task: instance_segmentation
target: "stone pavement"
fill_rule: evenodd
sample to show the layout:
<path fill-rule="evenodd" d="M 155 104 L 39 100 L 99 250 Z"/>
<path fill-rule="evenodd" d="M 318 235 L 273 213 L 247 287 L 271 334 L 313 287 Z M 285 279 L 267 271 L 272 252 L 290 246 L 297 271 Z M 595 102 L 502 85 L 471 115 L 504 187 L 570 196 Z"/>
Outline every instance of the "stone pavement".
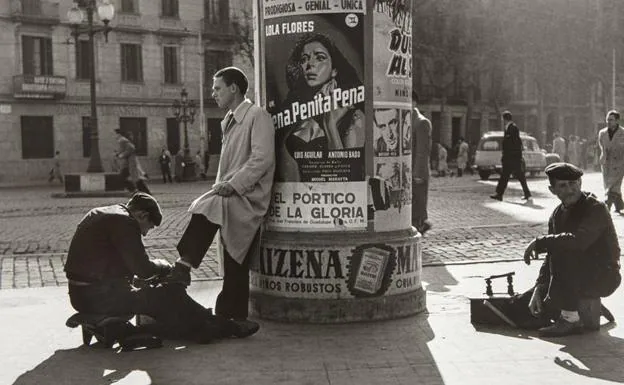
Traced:
<path fill-rule="evenodd" d="M 527 266 L 519 262 L 491 263 L 424 267 L 422 280 L 427 292 L 428 313 L 397 320 L 341 325 L 303 325 L 261 321 L 260 333 L 243 340 L 226 340 L 207 345 L 190 345 L 168 340 L 162 349 L 124 353 L 98 348 L 83 347 L 79 330 L 66 328 L 63 323 L 72 312 L 63 287 L 50 287 L 0 291 L 0 340 L 1 384 L 31 385 L 36 384 L 150 384 L 359 385 L 425 385 L 541 384 L 600 384 L 624 382 L 624 328 L 617 324 L 605 325 L 599 332 L 556 339 L 540 339 L 533 333 L 502 327 L 476 327 L 470 324 L 468 296 L 480 296 L 484 289 L 483 277 L 511 271 L 516 271 L 515 283 L 518 290 L 528 287 L 533 281 L 539 267 L 537 263 Z M 209 307 L 214 303 L 220 282 L 204 281 L 191 284 L 191 295 Z M 624 290 L 620 289 L 604 302 L 618 318 L 624 314 Z"/>
<path fill-rule="evenodd" d="M 489 199 L 497 180 L 481 181 L 475 175 L 461 178 L 432 178 L 430 190 L 430 216 L 435 227 L 423 238 L 423 266 L 471 262 L 519 259 L 524 246 L 535 236 L 546 232 L 546 221 L 557 201 L 547 189 L 547 178 L 528 179 L 535 198 L 531 203 L 520 201 L 521 191 L 517 182 L 511 182 L 503 203 Z M 51 193 L 60 191 L 60 187 L 38 186 L 40 187 L 5 188 L 0 190 L 0 288 L 45 287 L 66 284 L 62 269 L 66 252 L 76 225 L 84 214 L 92 207 L 120 202 L 123 198 L 77 198 L 65 199 L 51 198 Z M 149 186 L 162 205 L 164 213 L 163 224 L 151 232 L 144 240 L 148 251 L 152 256 L 173 261 L 178 257 L 175 247 L 189 219 L 186 209 L 193 199 L 210 187 L 210 181 L 186 184 L 156 184 Z M 213 247 L 198 270 L 193 271 L 193 280 L 218 279 L 218 268 Z M 603 193 L 600 173 L 590 173 L 584 177 L 584 187 L 598 194 Z M 620 235 L 624 234 L 624 217 L 613 216 Z"/>

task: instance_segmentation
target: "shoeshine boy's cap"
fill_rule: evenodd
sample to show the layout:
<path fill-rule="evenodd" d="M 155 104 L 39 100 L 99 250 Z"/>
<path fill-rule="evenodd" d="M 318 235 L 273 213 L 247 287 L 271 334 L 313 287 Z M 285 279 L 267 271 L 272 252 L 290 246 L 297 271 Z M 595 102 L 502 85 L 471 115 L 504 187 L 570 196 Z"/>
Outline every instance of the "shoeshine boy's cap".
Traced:
<path fill-rule="evenodd" d="M 583 171 L 579 168 L 572 164 L 563 162 L 559 162 L 551 164 L 545 168 L 545 172 L 550 180 L 554 179 L 561 180 L 577 180 L 583 175 Z"/>
<path fill-rule="evenodd" d="M 150 195 L 146 193 L 140 192 L 136 192 L 131 198 L 128 202 L 127 206 L 137 210 L 142 210 L 147 212 L 149 216 L 150 220 L 154 225 L 159 226 L 162 221 L 162 212 L 160 207 L 158 203 L 155 198 Z"/>

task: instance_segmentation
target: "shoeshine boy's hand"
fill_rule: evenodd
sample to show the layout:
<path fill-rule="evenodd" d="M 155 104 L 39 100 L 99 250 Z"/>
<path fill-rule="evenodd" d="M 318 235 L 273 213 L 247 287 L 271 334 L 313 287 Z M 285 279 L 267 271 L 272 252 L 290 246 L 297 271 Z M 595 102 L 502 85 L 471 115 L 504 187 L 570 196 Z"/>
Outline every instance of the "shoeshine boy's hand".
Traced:
<path fill-rule="evenodd" d="M 222 182 L 215 184 L 213 187 L 213 191 L 217 194 L 221 196 L 227 197 L 232 195 L 233 194 L 235 190 L 234 189 L 229 182 Z"/>
<path fill-rule="evenodd" d="M 537 255 L 535 252 L 535 245 L 536 241 L 534 238 L 527 246 L 524 253 L 524 262 L 528 265 L 530 265 L 530 260 L 533 259 L 537 259 Z"/>

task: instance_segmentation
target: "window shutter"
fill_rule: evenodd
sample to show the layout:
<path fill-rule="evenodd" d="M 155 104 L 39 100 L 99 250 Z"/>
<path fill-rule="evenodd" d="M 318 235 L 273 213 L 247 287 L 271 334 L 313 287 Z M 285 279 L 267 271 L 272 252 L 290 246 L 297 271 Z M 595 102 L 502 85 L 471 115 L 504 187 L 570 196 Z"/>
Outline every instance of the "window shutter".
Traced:
<path fill-rule="evenodd" d="M 42 70 L 42 74 L 47 75 L 53 75 L 53 61 L 52 42 L 52 38 L 41 38 L 42 50 L 41 48 L 42 56 L 42 64 L 41 66 Z"/>
<path fill-rule="evenodd" d="M 29 36 L 22 36 L 22 48 L 23 74 L 34 75 L 33 55 L 34 51 L 33 42 L 33 38 Z"/>
<path fill-rule="evenodd" d="M 228 22 L 229 20 L 229 0 L 219 0 L 219 22 L 220 24 L 224 24 Z"/>
<path fill-rule="evenodd" d="M 120 62 L 121 69 L 122 81 L 124 81 L 128 80 L 128 62 L 126 57 L 127 53 L 127 47 L 125 44 L 121 44 L 121 56 L 120 54 L 121 64 Z"/>
<path fill-rule="evenodd" d="M 135 80 L 138 81 L 143 81 L 142 62 L 142 52 L 141 45 L 134 45 L 134 49 L 136 58 L 136 67 L 137 65 L 136 73 L 137 75 Z"/>

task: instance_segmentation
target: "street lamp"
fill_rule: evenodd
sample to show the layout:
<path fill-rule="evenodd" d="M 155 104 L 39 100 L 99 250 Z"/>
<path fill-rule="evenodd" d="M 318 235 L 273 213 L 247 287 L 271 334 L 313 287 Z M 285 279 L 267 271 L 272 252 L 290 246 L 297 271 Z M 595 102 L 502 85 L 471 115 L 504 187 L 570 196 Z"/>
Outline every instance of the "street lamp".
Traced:
<path fill-rule="evenodd" d="M 185 88 L 183 88 L 180 94 L 181 96 L 180 100 L 174 100 L 173 105 L 174 115 L 178 123 L 183 121 L 184 129 L 184 161 L 183 175 L 182 179 L 186 181 L 196 180 L 195 169 L 195 163 L 190 153 L 187 123 L 193 124 L 196 112 L 194 100 L 188 101 L 188 94 Z"/>
<path fill-rule="evenodd" d="M 108 0 L 104 0 L 97 5 L 95 0 L 77 0 L 67 14 L 67 17 L 72 27 L 72 35 L 75 39 L 77 45 L 80 34 L 87 34 L 89 37 L 89 60 L 90 82 L 90 101 L 91 105 L 90 132 L 91 145 L 90 148 L 90 157 L 87 172 L 89 173 L 104 172 L 99 151 L 99 142 L 96 103 L 96 88 L 95 65 L 94 40 L 94 35 L 99 32 L 103 32 L 105 37 L 105 41 L 108 42 L 108 34 L 112 28 L 108 25 L 114 16 L 114 7 Z M 98 26 L 93 24 L 95 11 L 102 22 L 104 26 Z M 83 8 L 86 12 L 87 18 L 87 25 L 81 25 L 84 20 Z"/>

